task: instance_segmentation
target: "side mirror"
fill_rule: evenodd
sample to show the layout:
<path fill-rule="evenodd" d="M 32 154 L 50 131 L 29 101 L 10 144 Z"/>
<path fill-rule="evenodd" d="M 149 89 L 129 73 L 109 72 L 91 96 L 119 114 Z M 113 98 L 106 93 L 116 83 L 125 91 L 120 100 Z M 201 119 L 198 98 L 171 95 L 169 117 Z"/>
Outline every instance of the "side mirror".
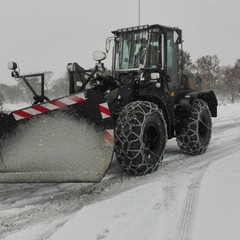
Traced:
<path fill-rule="evenodd" d="M 20 73 L 19 74 L 19 70 L 15 70 L 18 68 L 17 63 L 13 62 L 9 62 L 7 66 L 9 71 L 10 69 L 12 72 L 11 71 L 11 76 L 15 78 L 18 78 Z"/>
<path fill-rule="evenodd" d="M 8 70 L 16 70 L 18 66 L 17 67 L 17 63 L 13 62 L 9 62 L 7 66 L 8 68 Z"/>
<path fill-rule="evenodd" d="M 93 60 L 96 61 L 100 62 L 101 61 L 105 59 L 106 59 L 106 53 L 99 51 L 95 51 L 93 54 Z"/>

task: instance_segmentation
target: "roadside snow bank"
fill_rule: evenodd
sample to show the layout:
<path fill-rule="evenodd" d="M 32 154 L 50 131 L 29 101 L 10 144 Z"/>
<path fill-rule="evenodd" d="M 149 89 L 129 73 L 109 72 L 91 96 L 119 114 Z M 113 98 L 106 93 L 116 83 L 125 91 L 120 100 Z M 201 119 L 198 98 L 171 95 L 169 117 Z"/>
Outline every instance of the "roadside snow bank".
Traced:
<path fill-rule="evenodd" d="M 13 111 L 15 110 L 24 108 L 29 106 L 32 104 L 26 103 L 15 103 L 17 104 L 4 103 L 3 107 L 3 111 Z"/>
<path fill-rule="evenodd" d="M 220 126 L 218 125 L 223 125 L 227 123 L 234 123 L 239 120 L 240 116 L 240 103 L 236 103 L 234 104 L 230 104 L 223 106 L 218 106 L 218 114 L 217 118 L 213 118 L 213 127 Z"/>

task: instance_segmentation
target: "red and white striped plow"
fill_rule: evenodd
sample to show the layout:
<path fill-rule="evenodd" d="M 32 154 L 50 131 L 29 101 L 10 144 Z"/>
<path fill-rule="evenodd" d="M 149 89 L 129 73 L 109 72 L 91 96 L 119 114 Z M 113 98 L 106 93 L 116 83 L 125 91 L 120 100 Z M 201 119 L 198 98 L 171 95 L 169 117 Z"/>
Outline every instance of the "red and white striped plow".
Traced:
<path fill-rule="evenodd" d="M 112 129 L 105 129 L 104 132 L 106 146 L 112 147 L 114 144 L 114 130 Z M 111 115 L 108 104 L 106 101 L 105 103 L 99 104 L 99 109 L 101 113 L 102 117 L 102 119 L 107 119 L 111 117 Z"/>
<path fill-rule="evenodd" d="M 104 132 L 106 146 L 111 146 L 111 148 L 114 144 L 114 130 L 112 129 L 106 129 Z"/>
<path fill-rule="evenodd" d="M 65 97 L 50 101 L 50 102 L 39 104 L 40 105 L 31 106 L 27 108 L 15 111 L 12 113 L 16 121 L 21 120 L 52 111 L 58 109 L 68 106 L 69 106 L 86 101 L 86 99 L 83 93 L 79 93 L 77 94 Z M 99 104 L 99 110 L 101 114 L 103 120 L 106 120 L 111 117 L 111 115 L 109 107 L 107 102 L 106 102 Z M 105 141 L 107 146 L 111 146 L 111 148 L 114 144 L 114 130 L 112 129 L 105 129 L 104 131 Z"/>
<path fill-rule="evenodd" d="M 15 111 L 12 113 L 16 121 L 32 117 L 40 114 L 45 113 L 58 109 L 68 106 L 78 103 L 84 102 L 86 99 L 83 93 L 79 93 L 79 94 L 72 95 L 67 97 L 65 97 L 45 103 L 33 106 L 23 109 Z"/>
<path fill-rule="evenodd" d="M 113 156 L 114 140 L 113 136 L 114 120 L 111 115 L 104 93 L 92 91 L 77 93 L 6 113 L 2 113 L 3 128 L 0 129 L 1 138 L 0 165 L 0 183 L 6 182 L 99 182 L 104 176 L 109 168 Z"/>
<path fill-rule="evenodd" d="M 105 119 L 111 117 L 111 116 L 108 104 L 106 101 L 105 103 L 99 104 L 99 108 L 103 119 Z"/>

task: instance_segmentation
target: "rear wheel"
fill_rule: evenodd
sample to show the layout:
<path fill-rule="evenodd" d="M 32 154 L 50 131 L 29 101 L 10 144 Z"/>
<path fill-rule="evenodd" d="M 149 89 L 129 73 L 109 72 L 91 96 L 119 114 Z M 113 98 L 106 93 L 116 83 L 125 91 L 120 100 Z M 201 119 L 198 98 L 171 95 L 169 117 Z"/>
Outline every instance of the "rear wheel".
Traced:
<path fill-rule="evenodd" d="M 179 147 L 184 154 L 193 155 L 197 155 L 201 154 L 205 152 L 209 144 L 211 136 L 212 125 L 211 120 L 211 114 L 208 107 L 207 103 L 200 99 L 196 99 L 198 100 L 195 100 L 192 107 L 191 114 L 187 121 L 185 126 L 180 130 L 180 132 L 177 137 L 177 142 L 179 146 Z"/>
<path fill-rule="evenodd" d="M 153 103 L 145 101 L 137 101 L 131 103 L 124 107 L 120 113 L 116 123 L 115 134 L 115 152 L 117 160 L 122 168 L 127 172 L 134 175 L 141 175 L 151 173 L 157 169 L 163 157 L 167 138 L 166 124 L 161 110 Z"/>

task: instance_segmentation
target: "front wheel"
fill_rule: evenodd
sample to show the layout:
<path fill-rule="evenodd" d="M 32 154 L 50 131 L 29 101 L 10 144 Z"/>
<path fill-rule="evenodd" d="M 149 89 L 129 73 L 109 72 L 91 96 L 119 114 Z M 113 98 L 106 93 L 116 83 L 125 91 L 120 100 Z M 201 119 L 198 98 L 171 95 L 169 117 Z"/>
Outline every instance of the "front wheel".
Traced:
<path fill-rule="evenodd" d="M 132 175 L 142 175 L 150 173 L 156 170 L 162 160 L 167 138 L 167 133 L 166 124 L 162 112 L 155 103 L 144 101 L 135 101 L 125 106 L 120 113 L 116 122 L 115 135 L 115 152 L 117 160 L 123 170 Z"/>
<path fill-rule="evenodd" d="M 184 125 L 177 136 L 177 142 L 181 151 L 185 154 L 192 155 L 197 155 L 201 154 L 205 152 L 208 146 L 210 141 L 212 128 L 211 115 L 207 103 L 200 99 L 198 99 L 194 101 L 191 112 L 190 116 L 187 120 L 185 126 Z"/>

